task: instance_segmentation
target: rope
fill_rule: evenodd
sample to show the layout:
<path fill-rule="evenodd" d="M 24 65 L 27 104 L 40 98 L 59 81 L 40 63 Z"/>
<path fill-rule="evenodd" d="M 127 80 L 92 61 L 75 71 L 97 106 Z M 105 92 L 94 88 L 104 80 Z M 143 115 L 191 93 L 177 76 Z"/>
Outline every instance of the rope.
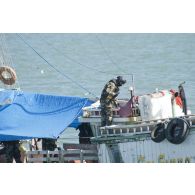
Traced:
<path fill-rule="evenodd" d="M 96 35 L 95 36 L 96 38 L 99 43 L 100 47 L 104 50 L 104 53 L 106 56 L 110 61 L 114 66 L 115 64 L 115 67 L 118 67 L 116 68 L 124 73 L 120 75 L 133 75 L 131 74 L 126 74 L 124 70 L 122 69 L 114 62 L 106 49 L 103 44 L 99 37 Z"/>
<path fill-rule="evenodd" d="M 69 80 L 80 88 L 81 88 L 86 91 L 90 94 L 94 96 L 96 98 L 97 96 L 93 93 L 91 92 L 86 88 L 81 85 L 65 74 L 61 72 L 59 71 L 61 70 L 59 70 L 47 60 L 39 53 L 26 41 L 25 41 L 23 37 L 17 33 L 16 35 L 29 47 L 42 59 L 51 67 L 57 72 L 61 75 L 65 77 L 65 78 Z"/>
<path fill-rule="evenodd" d="M 13 56 L 9 55 L 10 53 L 6 43 L 6 36 L 4 35 L 3 41 L 4 43 L 4 47 L 7 55 L 8 63 L 9 65 L 15 69 L 14 63 L 13 62 L 12 57 Z M 20 86 L 19 79 L 16 79 L 16 81 L 15 85 L 19 87 L 16 87 L 20 89 Z"/>
<path fill-rule="evenodd" d="M 0 46 L 1 52 L 0 61 L 2 66 L 6 66 L 4 65 L 14 67 L 13 65 L 13 61 L 8 48 L 6 42 L 6 38 L 5 34 L 0 34 L 0 42 L 1 42 Z M 15 84 L 13 85 L 17 85 L 20 89 L 20 85 L 18 79 L 17 79 Z M 8 88 L 12 87 L 5 84 L 3 84 L 5 89 Z M 16 89 L 16 86 L 15 87 Z"/>
<path fill-rule="evenodd" d="M 100 70 L 97 69 L 82 63 L 81 63 L 65 54 L 65 53 L 62 52 L 58 49 L 52 45 L 52 44 L 45 40 L 46 39 L 42 37 L 44 36 L 41 36 L 41 40 L 46 43 L 46 44 L 50 46 L 50 48 L 54 49 L 56 51 L 62 55 L 69 60 L 77 64 L 86 68 L 90 70 L 95 71 L 99 73 L 110 75 L 119 75 L 115 73 L 112 73 Z M 124 75 L 132 75 L 130 74 L 121 74 Z"/>
<path fill-rule="evenodd" d="M 134 94 L 135 94 L 134 76 L 134 74 L 124 73 L 121 74 L 117 73 L 117 74 L 104 71 L 102 71 L 92 67 L 79 62 L 72 58 L 67 55 L 60 50 L 55 47 L 44 38 L 43 37 L 42 35 L 41 37 L 40 37 L 42 41 L 46 43 L 49 47 L 53 49 L 62 55 L 66 58 L 75 63 L 90 70 L 92 70 L 102 74 L 110 75 L 115 76 L 121 75 L 122 76 L 131 76 L 132 86 L 133 84 Z M 101 46 L 104 50 L 107 55 L 107 56 L 110 60 L 116 67 L 124 72 L 123 70 L 118 67 L 116 63 L 112 60 L 104 47 L 100 39 L 96 36 L 96 37 L 98 40 Z"/>
<path fill-rule="evenodd" d="M 41 37 L 40 37 L 42 41 L 46 43 L 49 47 L 53 49 L 62 55 L 69 60 L 81 66 L 89 69 L 90 70 L 96 71 L 96 72 L 108 75 L 116 76 L 118 75 L 122 75 L 131 76 L 131 80 L 134 92 L 133 93 L 135 94 L 134 76 L 134 74 L 124 73 L 120 74 L 118 73 L 116 74 L 108 72 L 102 71 L 97 69 L 84 64 L 79 62 L 72 58 L 67 55 L 60 50 L 55 47 L 44 38 L 43 37 L 42 35 Z M 104 47 L 100 39 L 96 36 L 96 37 L 99 42 L 101 46 L 104 50 L 107 55 L 107 56 L 112 63 L 119 69 L 120 69 L 117 65 L 111 58 Z M 123 69 L 122 71 L 124 72 Z"/>
<path fill-rule="evenodd" d="M 2 33 L 1 36 L 1 46 L 2 60 L 2 66 L 7 65 L 8 65 L 8 64 L 5 51 L 4 46 L 4 41 L 3 43 L 4 38 Z M 7 87 L 3 82 L 4 89 L 8 88 Z"/>
<path fill-rule="evenodd" d="M 3 45 L 3 34 L 1 34 L 0 38 L 1 36 L 1 46 L 2 60 L 2 65 L 3 65 L 7 64 L 7 60 L 5 56 L 5 53 Z"/>

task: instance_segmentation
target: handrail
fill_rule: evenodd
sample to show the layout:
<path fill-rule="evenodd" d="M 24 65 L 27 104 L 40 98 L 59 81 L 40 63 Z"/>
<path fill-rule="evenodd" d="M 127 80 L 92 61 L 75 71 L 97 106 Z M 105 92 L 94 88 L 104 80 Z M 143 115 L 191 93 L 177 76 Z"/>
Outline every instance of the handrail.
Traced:
<path fill-rule="evenodd" d="M 85 161 L 91 160 L 92 161 L 98 161 L 97 152 L 97 150 L 89 150 L 75 149 L 71 149 L 69 150 L 50 151 L 45 150 L 39 151 L 27 151 L 27 163 L 40 162 L 38 163 L 45 162 L 49 163 L 54 162 L 59 163 L 73 161 L 79 161 L 82 163 Z"/>

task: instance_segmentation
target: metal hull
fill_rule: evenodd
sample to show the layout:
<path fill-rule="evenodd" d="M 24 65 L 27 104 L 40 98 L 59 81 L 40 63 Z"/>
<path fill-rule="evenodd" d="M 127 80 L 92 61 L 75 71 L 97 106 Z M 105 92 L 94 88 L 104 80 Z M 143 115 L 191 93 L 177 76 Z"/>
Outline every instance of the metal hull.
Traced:
<path fill-rule="evenodd" d="M 166 139 L 159 143 L 154 142 L 151 138 L 151 132 L 158 123 L 165 122 L 170 122 L 173 118 L 143 121 L 138 117 L 131 117 L 127 118 L 115 117 L 113 119 L 113 125 L 100 128 L 100 117 L 81 117 L 80 122 L 84 122 L 90 123 L 95 137 L 91 138 L 92 143 L 97 144 L 98 154 L 98 158 L 100 163 L 186 163 L 195 162 L 195 115 L 187 115 L 183 117 L 189 122 L 190 128 L 190 132 L 183 142 L 179 144 L 175 144 L 171 143 Z"/>
<path fill-rule="evenodd" d="M 98 152 L 99 162 L 104 163 L 120 162 L 127 163 L 186 163 L 195 162 L 195 129 L 193 129 L 184 142 L 180 144 L 173 144 L 165 140 L 160 143 L 156 143 L 151 140 L 149 136 L 143 137 L 138 139 L 130 140 L 125 140 L 123 136 L 122 140 L 118 137 L 117 143 L 105 143 L 103 142 L 98 144 Z"/>

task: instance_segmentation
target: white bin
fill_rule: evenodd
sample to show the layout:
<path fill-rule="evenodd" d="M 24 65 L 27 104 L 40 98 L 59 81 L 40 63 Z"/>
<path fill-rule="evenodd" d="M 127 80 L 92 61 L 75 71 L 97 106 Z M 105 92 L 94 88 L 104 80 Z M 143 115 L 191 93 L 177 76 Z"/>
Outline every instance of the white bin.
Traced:
<path fill-rule="evenodd" d="M 172 106 L 171 99 L 172 95 L 167 90 L 163 90 L 163 91 L 156 93 L 139 96 L 139 104 L 140 112 L 142 120 L 146 120 L 146 121 L 150 120 L 163 119 L 173 117 Z"/>

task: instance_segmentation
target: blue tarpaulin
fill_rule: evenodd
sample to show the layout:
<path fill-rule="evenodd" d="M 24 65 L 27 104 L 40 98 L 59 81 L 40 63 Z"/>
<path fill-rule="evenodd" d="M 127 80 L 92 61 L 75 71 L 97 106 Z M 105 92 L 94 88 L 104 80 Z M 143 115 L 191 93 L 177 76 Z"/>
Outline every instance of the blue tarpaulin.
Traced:
<path fill-rule="evenodd" d="M 56 138 L 68 127 L 76 127 L 79 125 L 78 118 L 82 113 L 82 108 L 91 104 L 93 102 L 88 99 L 79 97 L 58 96 L 28 93 L 25 93 L 21 91 L 13 90 L 2 90 L 0 93 L 0 141 L 17 140 L 36 138 Z"/>

